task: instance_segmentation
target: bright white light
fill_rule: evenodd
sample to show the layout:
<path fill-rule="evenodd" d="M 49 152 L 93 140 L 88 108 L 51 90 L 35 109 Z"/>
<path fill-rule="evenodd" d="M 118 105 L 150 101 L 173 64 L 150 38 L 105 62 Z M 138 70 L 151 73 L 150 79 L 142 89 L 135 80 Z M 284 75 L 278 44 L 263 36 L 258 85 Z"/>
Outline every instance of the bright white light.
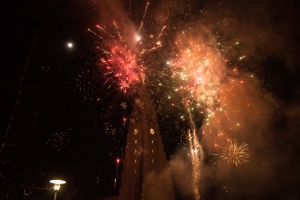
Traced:
<path fill-rule="evenodd" d="M 68 44 L 69 49 L 70 48 L 74 47 L 73 46 L 73 45 L 70 41 Z"/>
<path fill-rule="evenodd" d="M 171 64 L 169 63 L 171 62 L 167 61 L 167 65 Z"/>
<path fill-rule="evenodd" d="M 59 190 L 60 189 L 60 185 L 58 184 L 56 185 L 54 185 L 54 190 Z"/>
<path fill-rule="evenodd" d="M 141 39 L 141 37 L 140 36 L 136 36 L 136 41 L 140 41 Z"/>
<path fill-rule="evenodd" d="M 54 190 L 57 191 L 60 189 L 60 185 L 63 184 L 67 183 L 65 182 L 67 181 L 59 180 L 50 180 L 50 182 L 54 184 Z"/>
<path fill-rule="evenodd" d="M 50 180 L 51 183 L 56 184 L 65 184 L 66 182 L 67 181 L 59 180 Z"/>

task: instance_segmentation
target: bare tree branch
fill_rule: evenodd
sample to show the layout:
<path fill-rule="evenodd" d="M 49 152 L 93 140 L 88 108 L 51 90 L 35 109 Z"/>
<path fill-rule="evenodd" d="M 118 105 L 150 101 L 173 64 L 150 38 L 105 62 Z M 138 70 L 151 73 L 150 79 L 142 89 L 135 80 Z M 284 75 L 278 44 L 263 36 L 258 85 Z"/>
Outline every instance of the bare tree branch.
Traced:
<path fill-rule="evenodd" d="M 0 155 L 4 146 L 5 141 L 8 135 L 12 121 L 13 121 L 17 106 L 19 105 L 20 100 L 19 100 L 22 93 L 23 82 L 24 78 L 28 65 L 31 55 L 32 52 L 36 42 L 37 38 L 38 35 L 37 34 L 33 42 L 28 56 L 26 62 L 21 79 L 19 85 L 19 90 L 14 106 L 9 122 L 5 133 L 4 140 L 1 146 L 0 153 Z"/>

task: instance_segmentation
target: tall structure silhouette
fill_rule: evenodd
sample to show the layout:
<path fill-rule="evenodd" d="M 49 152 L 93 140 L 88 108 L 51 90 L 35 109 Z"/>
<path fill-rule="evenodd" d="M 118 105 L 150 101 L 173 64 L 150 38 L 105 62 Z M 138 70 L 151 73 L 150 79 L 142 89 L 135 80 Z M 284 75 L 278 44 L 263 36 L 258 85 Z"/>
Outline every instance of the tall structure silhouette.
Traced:
<path fill-rule="evenodd" d="M 139 98 L 136 99 L 135 106 L 132 112 L 128 129 L 127 142 L 125 150 L 125 158 L 123 164 L 123 172 L 121 178 L 121 186 L 119 192 L 119 197 L 115 197 L 114 199 L 125 200 L 174 200 L 175 198 L 169 169 L 167 163 L 162 141 L 160 134 L 157 116 L 152 104 L 149 94 L 147 94 L 144 88 L 139 91 Z"/>

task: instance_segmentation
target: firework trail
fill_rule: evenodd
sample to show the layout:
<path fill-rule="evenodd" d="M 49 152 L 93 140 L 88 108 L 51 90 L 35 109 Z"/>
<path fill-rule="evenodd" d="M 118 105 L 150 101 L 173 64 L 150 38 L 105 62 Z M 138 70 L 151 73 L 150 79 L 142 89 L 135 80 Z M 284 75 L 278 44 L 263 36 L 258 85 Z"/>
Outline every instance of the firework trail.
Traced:
<path fill-rule="evenodd" d="M 114 192 L 116 190 L 117 180 L 118 180 L 119 166 L 120 159 L 118 158 L 116 161 L 117 165 L 116 163 L 116 176 L 114 180 Z"/>
<path fill-rule="evenodd" d="M 200 143 L 196 134 L 196 127 L 194 121 L 193 123 L 192 115 L 190 111 L 188 111 L 189 117 L 189 121 L 190 121 L 193 132 L 191 133 L 189 129 L 188 132 L 188 139 L 189 143 L 190 155 L 192 162 L 192 173 L 193 177 L 192 182 L 193 190 L 195 197 L 196 200 L 199 200 L 200 198 L 199 187 L 199 183 L 201 176 L 201 170 L 203 158 L 203 152 L 202 147 Z"/>
<path fill-rule="evenodd" d="M 150 2 L 147 2 L 144 12 L 141 22 L 140 26 L 138 30 L 138 33 L 140 33 L 140 31 L 142 28 L 144 21 L 147 10 L 149 3 Z"/>
<path fill-rule="evenodd" d="M 199 187 L 199 183 L 201 176 L 201 169 L 203 156 L 203 152 L 202 147 L 196 135 L 196 131 L 195 128 L 191 134 L 189 129 L 188 132 L 188 138 L 190 151 L 190 155 L 192 162 L 192 173 L 193 177 L 192 182 L 193 191 L 195 196 L 195 199 L 200 199 Z"/>

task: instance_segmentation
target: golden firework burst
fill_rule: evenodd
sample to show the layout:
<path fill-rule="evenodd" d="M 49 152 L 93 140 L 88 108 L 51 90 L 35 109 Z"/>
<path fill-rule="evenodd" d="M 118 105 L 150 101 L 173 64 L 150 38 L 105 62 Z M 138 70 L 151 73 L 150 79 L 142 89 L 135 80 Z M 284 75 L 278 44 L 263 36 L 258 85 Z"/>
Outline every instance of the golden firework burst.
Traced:
<path fill-rule="evenodd" d="M 220 147 L 223 149 L 222 152 L 221 157 L 225 160 L 227 160 L 228 164 L 231 162 L 235 164 L 237 167 L 240 163 L 241 164 L 249 162 L 248 158 L 250 157 L 250 154 L 248 152 L 249 149 L 248 144 L 244 143 L 239 146 L 238 145 L 235 139 L 234 139 L 232 140 L 231 140 L 229 145 L 225 147 Z"/>

